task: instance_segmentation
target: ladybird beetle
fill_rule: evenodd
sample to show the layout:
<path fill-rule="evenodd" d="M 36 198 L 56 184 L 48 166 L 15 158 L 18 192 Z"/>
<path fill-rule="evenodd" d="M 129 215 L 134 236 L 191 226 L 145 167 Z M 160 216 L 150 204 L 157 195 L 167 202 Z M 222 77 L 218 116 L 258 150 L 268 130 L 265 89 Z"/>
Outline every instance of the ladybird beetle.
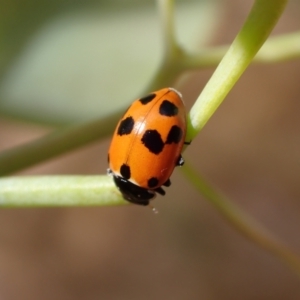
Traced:
<path fill-rule="evenodd" d="M 119 122 L 114 133 L 108 153 L 108 161 L 109 165 L 108 174 L 112 175 L 115 183 L 125 199 L 133 203 L 143 205 L 148 205 L 150 200 L 154 198 L 157 193 L 165 196 L 165 192 L 161 186 L 171 186 L 170 178 L 175 166 L 182 166 L 184 162 L 181 153 L 185 141 L 186 129 L 186 116 L 185 107 L 180 93 L 172 88 L 163 88 L 133 102 Z"/>

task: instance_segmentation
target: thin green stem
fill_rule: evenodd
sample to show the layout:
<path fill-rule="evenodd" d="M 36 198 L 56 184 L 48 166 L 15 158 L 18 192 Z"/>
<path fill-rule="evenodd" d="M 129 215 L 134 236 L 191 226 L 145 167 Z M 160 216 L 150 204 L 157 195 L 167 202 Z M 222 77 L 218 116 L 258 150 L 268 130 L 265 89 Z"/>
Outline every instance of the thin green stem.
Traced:
<path fill-rule="evenodd" d="M 56 130 L 56 131 L 36 140 L 14 148 L 4 151 L 0 153 L 0 176 L 6 175 L 15 171 L 31 166 L 40 162 L 84 145 L 97 139 L 105 137 L 111 134 L 122 112 L 118 111 L 111 116 L 85 124 L 76 125 L 63 129 Z"/>
<path fill-rule="evenodd" d="M 300 32 L 298 31 L 289 34 L 285 34 L 276 36 L 269 39 L 262 47 L 253 59 L 253 63 L 258 63 L 262 64 L 269 63 L 275 63 L 282 62 L 294 59 L 300 58 Z M 230 46 L 228 45 L 223 45 L 221 46 L 217 46 L 210 48 L 206 48 L 202 49 L 198 52 L 193 53 L 187 52 L 183 52 L 182 61 L 182 65 L 185 70 L 199 69 L 209 67 L 213 67 L 217 65 L 221 60 Z"/>
<path fill-rule="evenodd" d="M 0 154 L 0 176 L 3 176 L 46 160 L 98 139 L 108 136 L 113 130 L 124 108 L 105 118 L 83 124 L 75 125 L 64 129 L 60 129 L 54 132 L 34 141 L 5 151 Z M 164 86 L 168 86 L 172 84 L 181 71 L 177 66 L 176 62 L 177 58 L 173 54 L 179 52 L 173 49 L 176 49 L 173 28 L 173 0 L 158 1 L 163 22 L 163 27 L 164 37 L 169 36 L 165 43 L 165 56 L 171 59 L 164 59 L 161 66 L 158 70 L 153 79 L 145 90 L 145 94 L 150 91 L 158 89 Z"/>
<path fill-rule="evenodd" d="M 264 227 L 224 197 L 224 196 L 220 194 L 212 187 L 194 170 L 192 166 L 186 163 L 182 169 L 181 169 L 190 182 L 221 214 L 224 218 L 232 224 L 234 228 L 247 238 L 279 258 L 293 269 L 300 278 L 300 257 L 291 250 L 279 240 L 275 237 Z"/>
<path fill-rule="evenodd" d="M 275 0 L 271 1 L 265 0 L 256 0 L 248 17 L 244 25 L 225 55 L 212 76 L 195 103 L 190 112 L 188 120 L 188 128 L 187 139 L 192 140 L 208 121 L 250 63 L 262 45 L 265 41 L 278 20 L 285 7 L 287 0 Z"/>
<path fill-rule="evenodd" d="M 263 0 L 257 0 L 253 9 L 245 25 L 217 69 L 215 73 L 193 107 L 189 115 L 188 132 L 188 139 L 192 139 L 204 125 L 213 113 L 242 73 L 271 30 L 283 9 L 286 1 L 280 0 L 269 1 Z M 98 139 L 105 137 L 111 133 L 117 121 L 123 110 L 123 108 L 115 113 L 103 119 L 73 126 L 62 130 L 58 130 L 37 140 L 15 148 L 5 151 L 0 154 L 0 176 L 1 176 L 17 171 L 81 146 Z M 173 20 L 173 0 L 159 0 L 161 14 L 162 18 L 166 18 L 164 29 L 165 35 L 170 35 L 171 37 L 167 42 L 166 48 L 176 50 L 167 50 L 166 53 L 170 52 L 169 59 L 164 59 L 161 66 L 146 89 L 145 94 L 150 91 L 158 89 L 164 86 L 170 86 L 188 65 L 191 69 L 194 62 L 201 64 L 201 57 L 197 57 L 188 56 L 176 45 L 175 40 Z M 211 59 L 216 63 L 223 48 L 219 48 Z"/>
<path fill-rule="evenodd" d="M 9 177 L 0 179 L 0 207 L 16 207 L 20 208 L 31 207 L 40 207 L 93 206 L 108 206 L 128 204 L 128 202 L 124 200 L 116 189 L 112 179 L 108 176 L 31 176 L 27 177 Z"/>
<path fill-rule="evenodd" d="M 157 0 L 158 8 L 159 13 L 161 22 L 161 29 L 164 48 L 164 52 L 161 64 L 158 70 L 149 84 L 147 90 L 149 91 L 164 87 L 173 85 L 175 80 L 179 77 L 183 70 L 182 62 L 183 52 L 181 48 L 178 44 L 176 38 L 174 22 L 174 0 Z"/>
<path fill-rule="evenodd" d="M 33 141 L 1 152 L 0 155 L 0 176 L 4 176 L 9 174 L 34 165 L 46 160 L 67 152 L 74 149 L 85 145 L 98 139 L 104 138 L 111 135 L 121 115 L 125 110 L 125 107 L 104 118 L 81 124 L 71 126 L 64 129 L 59 129 Z M 165 83 L 167 87 L 174 79 L 175 72 L 169 72 L 163 67 L 154 78 L 144 93 L 145 94 L 153 90 L 159 89 L 161 83 Z"/>
<path fill-rule="evenodd" d="M 272 38 L 263 45 L 263 46 L 254 59 L 254 62 L 261 63 L 272 63 L 285 61 L 293 59 L 300 58 L 300 31 L 281 35 Z"/>
<path fill-rule="evenodd" d="M 177 53 L 178 45 L 176 39 L 174 21 L 174 0 L 157 0 L 158 8 L 159 13 L 161 22 L 161 29 L 164 47 L 164 59 L 171 60 L 173 60 Z"/>
<path fill-rule="evenodd" d="M 170 53 L 175 44 L 174 25 L 173 10 L 174 12 L 174 0 L 157 0 L 158 10 L 160 17 L 161 25 L 161 29 L 164 46 L 164 49 L 166 53 Z"/>

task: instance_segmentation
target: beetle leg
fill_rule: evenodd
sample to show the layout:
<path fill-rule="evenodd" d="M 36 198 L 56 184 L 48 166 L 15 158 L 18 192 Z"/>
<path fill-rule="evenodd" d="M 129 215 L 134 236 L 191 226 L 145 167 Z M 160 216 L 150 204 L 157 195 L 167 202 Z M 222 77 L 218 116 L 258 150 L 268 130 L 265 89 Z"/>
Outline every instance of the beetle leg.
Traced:
<path fill-rule="evenodd" d="M 169 178 L 163 185 L 164 186 L 169 187 L 171 184 L 171 182 Z"/>
<path fill-rule="evenodd" d="M 160 187 L 159 187 L 155 189 L 154 190 L 154 191 L 162 195 L 165 195 L 165 191 Z"/>
<path fill-rule="evenodd" d="M 182 156 L 180 155 L 176 163 L 176 166 L 183 166 L 184 162 L 184 160 Z"/>

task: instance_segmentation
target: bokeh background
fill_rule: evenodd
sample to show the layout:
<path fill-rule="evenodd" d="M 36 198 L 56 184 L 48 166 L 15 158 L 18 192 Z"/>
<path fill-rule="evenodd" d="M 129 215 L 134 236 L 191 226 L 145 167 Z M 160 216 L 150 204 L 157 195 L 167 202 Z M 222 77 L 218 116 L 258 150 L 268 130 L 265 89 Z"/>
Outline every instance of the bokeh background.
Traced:
<path fill-rule="evenodd" d="M 0 210 L 0 299 L 175 299 L 228 299 L 259 300 L 300 299 L 299 280 L 293 272 L 277 259 L 246 239 L 227 223 L 202 196 L 198 194 L 180 172 L 176 169 L 166 196 L 157 198 L 154 203 L 160 213 L 154 215 L 149 208 L 135 206 L 96 208 L 7 209 Z M 3 150 L 37 138 L 66 124 L 106 115 L 143 90 L 159 63 L 162 46 L 157 13 L 154 1 L 65 1 L 5 0 L 0 5 L 2 30 L 0 72 L 0 148 Z M 277 64 L 252 65 L 245 73 L 224 102 L 184 155 L 211 183 L 300 254 L 300 201 L 300 133 L 300 61 L 295 60 Z M 253 1 L 226 0 L 222 1 L 176 1 L 177 32 L 182 43 L 192 48 L 231 42 L 249 12 Z M 109 142 L 107 138 L 18 173 L 18 175 L 41 174 L 101 174 L 106 172 L 106 155 Z M 180 90 L 189 109 L 214 70 L 208 69 L 187 74 L 175 85 Z M 300 3 L 292 0 L 273 33 L 284 33 L 300 29 Z"/>

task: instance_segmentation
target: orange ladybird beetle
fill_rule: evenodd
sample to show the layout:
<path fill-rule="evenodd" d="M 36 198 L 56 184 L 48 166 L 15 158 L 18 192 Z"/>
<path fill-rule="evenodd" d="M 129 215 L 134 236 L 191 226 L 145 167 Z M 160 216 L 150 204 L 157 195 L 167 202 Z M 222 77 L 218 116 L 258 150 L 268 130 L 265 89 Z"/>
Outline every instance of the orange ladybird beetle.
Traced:
<path fill-rule="evenodd" d="M 150 200 L 154 198 L 157 193 L 165 196 L 165 192 L 161 186 L 167 187 L 171 185 L 170 177 L 175 167 L 184 165 L 184 161 L 181 155 L 182 148 L 185 143 L 186 129 L 186 116 L 185 107 L 180 93 L 172 88 L 163 88 L 133 102 L 119 122 L 113 136 L 108 154 L 108 161 L 109 165 L 108 174 L 112 175 L 115 183 L 125 199 L 133 203 L 143 205 L 148 205 Z"/>

